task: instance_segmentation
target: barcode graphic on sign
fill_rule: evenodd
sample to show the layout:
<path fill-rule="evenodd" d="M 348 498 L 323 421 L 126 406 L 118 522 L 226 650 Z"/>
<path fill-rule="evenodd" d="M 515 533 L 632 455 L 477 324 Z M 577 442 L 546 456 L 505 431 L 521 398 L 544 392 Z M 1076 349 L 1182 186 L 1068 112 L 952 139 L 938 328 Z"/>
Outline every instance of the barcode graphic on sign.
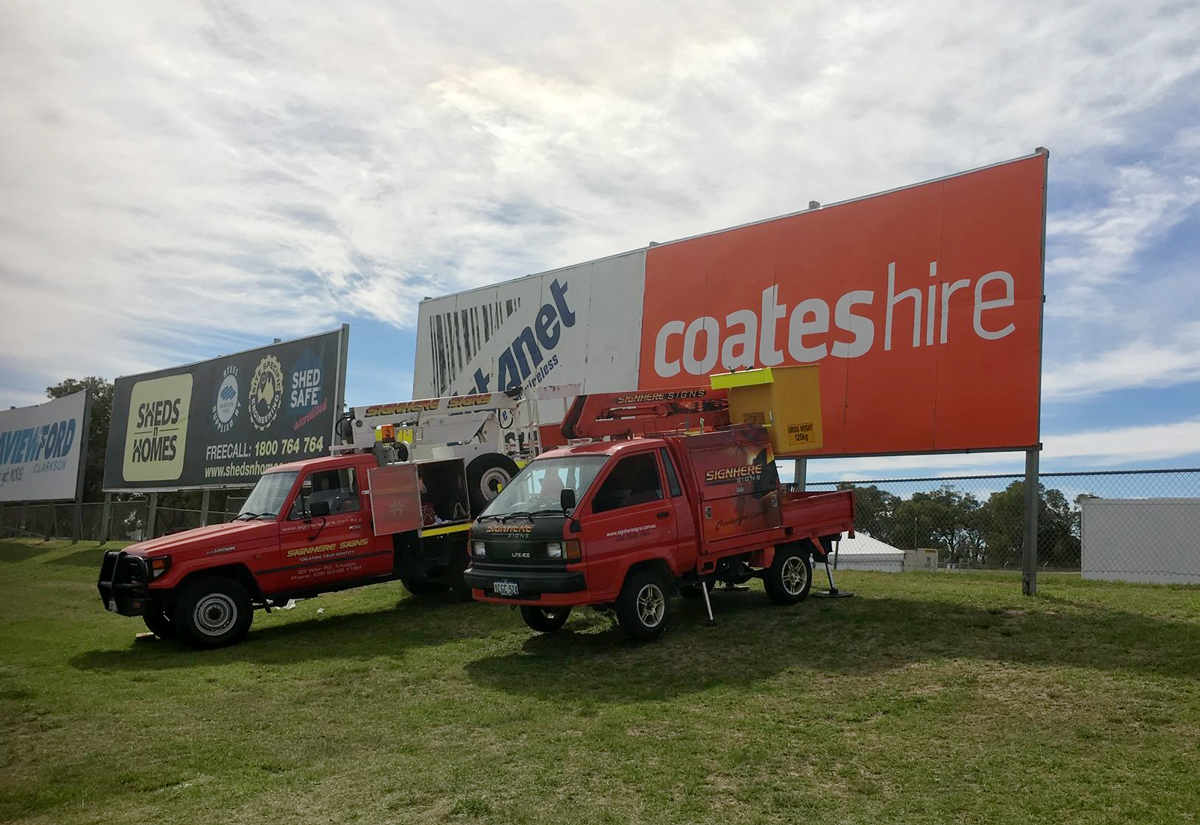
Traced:
<path fill-rule="evenodd" d="M 438 397 L 448 394 L 450 387 L 474 357 L 491 339 L 506 319 L 520 307 L 520 298 L 513 298 L 435 315 L 431 319 L 429 331 L 432 357 L 433 377 Z"/>

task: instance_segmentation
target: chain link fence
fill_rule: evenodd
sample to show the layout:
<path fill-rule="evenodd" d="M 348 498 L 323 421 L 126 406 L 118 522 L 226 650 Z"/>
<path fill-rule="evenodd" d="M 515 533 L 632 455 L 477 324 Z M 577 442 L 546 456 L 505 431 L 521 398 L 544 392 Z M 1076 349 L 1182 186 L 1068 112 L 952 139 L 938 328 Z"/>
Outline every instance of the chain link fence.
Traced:
<path fill-rule="evenodd" d="M 807 490 L 852 489 L 856 490 L 856 529 L 900 549 L 936 549 L 939 567 L 1020 570 L 1023 541 L 1024 503 L 1024 475 L 1015 474 L 843 481 L 808 482 Z M 1110 471 L 1083 473 L 1067 472 L 1041 473 L 1038 524 L 1038 562 L 1041 570 L 1080 571 L 1083 555 L 1080 508 L 1087 499 L 1154 501 L 1168 500 L 1176 505 L 1171 514 L 1200 514 L 1200 469 Z M 1164 549 L 1159 524 L 1163 511 L 1147 507 L 1127 508 L 1125 530 L 1129 542 L 1123 567 L 1129 569 L 1174 567 L 1173 574 L 1182 576 L 1200 564 L 1200 538 L 1176 529 L 1172 547 Z M 1089 545 L 1100 538 L 1098 533 L 1089 536 Z"/>
<path fill-rule="evenodd" d="M 24 504 L 6 504 L 0 512 L 0 537 L 71 538 L 75 507 L 74 503 Z M 149 538 L 150 512 L 150 501 L 145 498 L 112 502 L 109 519 L 108 536 L 109 541 L 131 542 Z M 237 515 L 237 511 L 209 510 L 205 521 L 202 510 L 157 506 L 154 520 L 154 538 L 178 531 L 230 521 Z M 80 509 L 82 522 L 81 539 L 85 541 L 99 541 L 103 533 L 103 502 L 83 503 Z"/>

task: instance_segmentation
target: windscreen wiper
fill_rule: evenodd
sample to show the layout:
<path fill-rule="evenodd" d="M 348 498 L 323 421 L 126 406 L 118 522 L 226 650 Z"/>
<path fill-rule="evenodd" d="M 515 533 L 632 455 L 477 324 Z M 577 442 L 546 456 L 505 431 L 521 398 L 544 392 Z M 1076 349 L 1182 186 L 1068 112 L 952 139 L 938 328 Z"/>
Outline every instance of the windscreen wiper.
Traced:
<path fill-rule="evenodd" d="M 252 520 L 257 518 L 265 514 L 259 514 L 247 512 L 244 512 L 237 515 L 234 520 L 240 520 L 244 518 L 247 520 Z"/>

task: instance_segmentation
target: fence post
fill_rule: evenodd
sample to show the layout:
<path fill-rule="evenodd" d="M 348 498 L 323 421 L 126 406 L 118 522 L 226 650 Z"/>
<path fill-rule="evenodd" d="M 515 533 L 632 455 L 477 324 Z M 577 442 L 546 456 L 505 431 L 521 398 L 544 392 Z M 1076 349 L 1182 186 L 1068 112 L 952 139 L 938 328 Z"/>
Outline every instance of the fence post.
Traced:
<path fill-rule="evenodd" d="M 1038 531 L 1037 524 L 1040 499 L 1039 490 L 1039 448 L 1027 450 L 1024 489 L 1025 494 L 1024 511 L 1024 541 L 1022 559 L 1022 588 L 1024 596 L 1032 596 L 1037 594 L 1037 543 Z"/>
<path fill-rule="evenodd" d="M 27 524 L 27 513 L 28 501 L 22 501 L 19 517 L 19 530 L 22 534 L 26 532 Z"/>
<path fill-rule="evenodd" d="M 158 499 L 157 492 L 151 492 L 149 495 L 149 504 L 147 522 L 147 534 L 145 537 L 147 540 L 155 538 L 155 524 L 156 520 Z"/>
<path fill-rule="evenodd" d="M 101 525 L 99 539 L 101 544 L 107 543 L 109 537 L 111 520 L 112 493 L 104 493 L 104 499 L 101 518 Z"/>
<path fill-rule="evenodd" d="M 796 458 L 795 462 L 794 477 L 795 489 L 802 492 L 806 490 L 807 458 Z"/>
<path fill-rule="evenodd" d="M 210 506 L 210 490 L 205 488 L 202 492 L 201 507 L 200 526 L 203 527 L 207 526 L 208 522 L 208 517 Z"/>

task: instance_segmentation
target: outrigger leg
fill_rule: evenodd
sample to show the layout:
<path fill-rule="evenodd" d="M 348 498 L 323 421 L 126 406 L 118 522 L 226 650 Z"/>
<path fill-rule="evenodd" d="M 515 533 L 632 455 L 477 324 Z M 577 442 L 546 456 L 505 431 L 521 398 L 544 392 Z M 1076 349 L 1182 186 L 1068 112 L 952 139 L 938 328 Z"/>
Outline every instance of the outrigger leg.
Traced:
<path fill-rule="evenodd" d="M 702 580 L 700 584 L 708 616 L 708 622 L 711 624 L 715 624 L 715 622 L 709 596 L 709 591 L 707 583 Z"/>
<path fill-rule="evenodd" d="M 824 560 L 824 565 L 827 575 L 829 583 L 829 591 L 818 591 L 811 593 L 812 596 L 822 598 L 848 598 L 854 595 L 851 593 L 843 593 L 836 587 L 829 560 L 828 554 L 826 554 Z M 840 540 L 835 547 L 835 565 L 836 563 L 837 553 L 840 548 Z"/>

